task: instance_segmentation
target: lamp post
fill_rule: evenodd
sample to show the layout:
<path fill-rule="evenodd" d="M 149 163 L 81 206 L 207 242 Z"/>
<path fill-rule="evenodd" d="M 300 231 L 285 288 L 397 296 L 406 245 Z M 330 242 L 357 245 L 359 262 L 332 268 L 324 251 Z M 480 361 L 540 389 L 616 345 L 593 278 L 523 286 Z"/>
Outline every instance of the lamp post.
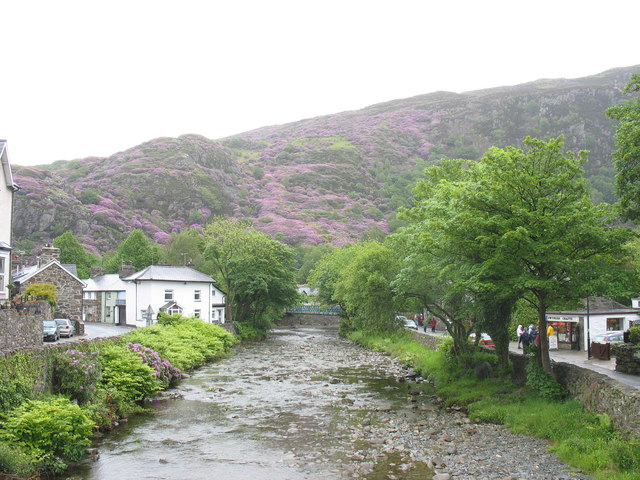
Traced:
<path fill-rule="evenodd" d="M 587 340 L 588 346 L 587 344 L 588 359 L 591 359 L 592 354 L 591 356 L 590 333 L 590 302 L 589 297 L 588 295 L 586 300 L 587 312 L 587 316 L 586 314 L 587 322 Z"/>

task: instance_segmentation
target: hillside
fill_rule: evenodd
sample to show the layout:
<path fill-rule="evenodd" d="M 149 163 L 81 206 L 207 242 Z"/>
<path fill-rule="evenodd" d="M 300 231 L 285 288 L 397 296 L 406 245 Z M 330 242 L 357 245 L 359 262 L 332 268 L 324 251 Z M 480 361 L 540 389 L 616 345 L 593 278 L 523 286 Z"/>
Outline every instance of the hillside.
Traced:
<path fill-rule="evenodd" d="M 621 91 L 633 72 L 640 71 L 640 67 L 619 68 L 581 79 L 545 79 L 521 85 L 461 93 L 439 92 L 379 104 L 362 109 L 254 130 L 216 141 L 195 135 L 156 139 L 108 157 L 56 162 L 48 166 L 15 168 L 15 178 L 22 188 L 15 199 L 14 240 L 30 239 L 39 244 L 70 230 L 90 249 L 98 254 L 115 247 L 132 228 L 141 228 L 157 241 L 164 243 L 172 232 L 204 225 L 213 214 L 250 218 L 259 229 L 290 244 L 344 243 L 356 239 L 369 229 L 390 230 L 387 222 L 397 207 L 411 201 L 411 186 L 425 166 L 446 157 L 477 159 L 491 146 L 519 145 L 526 134 L 542 138 L 565 134 L 567 150 L 590 150 L 590 161 L 586 168 L 597 200 L 613 200 L 611 189 L 613 175 L 610 159 L 614 146 L 613 130 L 604 110 L 622 101 Z"/>

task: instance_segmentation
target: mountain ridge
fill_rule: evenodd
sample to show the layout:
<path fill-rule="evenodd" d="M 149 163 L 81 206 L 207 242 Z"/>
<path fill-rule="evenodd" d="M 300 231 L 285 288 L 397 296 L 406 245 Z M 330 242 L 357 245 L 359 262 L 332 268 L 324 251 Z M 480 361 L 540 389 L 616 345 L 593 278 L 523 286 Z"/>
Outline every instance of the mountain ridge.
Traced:
<path fill-rule="evenodd" d="M 597 200 L 612 200 L 612 170 L 610 156 L 615 146 L 611 121 L 605 116 L 605 109 L 624 100 L 621 93 L 632 73 L 640 71 L 640 66 L 618 68 L 579 79 L 542 79 L 523 84 L 458 93 L 441 91 L 375 104 L 364 108 L 263 127 L 215 140 L 194 134 L 156 138 L 107 157 L 90 157 L 33 167 L 16 167 L 14 174 L 22 189 L 15 197 L 14 240 L 42 244 L 69 230 L 93 253 L 102 253 L 115 247 L 132 228 L 140 228 L 156 241 L 166 243 L 171 233 L 187 228 L 201 228 L 214 214 L 250 219 L 258 229 L 291 245 L 328 243 L 341 244 L 360 238 L 364 233 L 389 232 L 394 227 L 394 213 L 399 205 L 409 205 L 412 186 L 426 165 L 433 164 L 443 157 L 477 159 L 491 146 L 519 145 L 525 136 L 549 137 L 565 134 L 567 150 L 591 150 L 591 161 L 586 167 Z"/>

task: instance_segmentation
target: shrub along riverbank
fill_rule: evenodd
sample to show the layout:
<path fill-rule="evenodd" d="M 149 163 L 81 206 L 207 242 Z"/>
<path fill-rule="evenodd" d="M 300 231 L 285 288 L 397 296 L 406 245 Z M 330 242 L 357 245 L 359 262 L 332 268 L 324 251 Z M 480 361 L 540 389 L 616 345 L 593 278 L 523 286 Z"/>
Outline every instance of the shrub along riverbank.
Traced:
<path fill-rule="evenodd" d="M 220 326 L 206 323 L 198 319 L 166 316 L 156 325 L 137 329 L 118 338 L 73 344 L 69 344 L 69 348 L 48 348 L 0 358 L 0 472 L 18 477 L 34 478 L 43 473 L 59 473 L 65 470 L 68 463 L 80 460 L 86 455 L 91 444 L 91 436 L 100 429 L 109 429 L 116 421 L 144 408 L 143 401 L 157 392 L 173 386 L 187 371 L 226 354 L 238 340 Z"/>
<path fill-rule="evenodd" d="M 494 368 L 490 378 L 479 379 L 474 369 L 468 369 L 450 356 L 447 342 L 437 351 L 430 350 L 412 341 L 402 334 L 387 336 L 355 332 L 350 335 L 351 339 L 371 349 L 387 352 L 413 368 L 422 376 L 433 383 L 439 396 L 443 397 L 446 404 L 463 406 L 473 420 L 503 424 L 515 433 L 522 433 L 550 440 L 550 449 L 566 463 L 594 476 L 598 480 L 630 480 L 640 478 L 640 439 L 629 437 L 615 430 L 607 416 L 585 411 L 581 404 L 574 400 L 565 398 L 563 389 L 550 380 L 534 366 L 527 371 L 527 385 L 520 387 L 512 382 L 510 372 Z M 477 351 L 466 365 L 475 365 L 485 361 L 495 366 L 498 360 L 493 354 Z M 525 459 L 527 452 L 522 452 Z"/>

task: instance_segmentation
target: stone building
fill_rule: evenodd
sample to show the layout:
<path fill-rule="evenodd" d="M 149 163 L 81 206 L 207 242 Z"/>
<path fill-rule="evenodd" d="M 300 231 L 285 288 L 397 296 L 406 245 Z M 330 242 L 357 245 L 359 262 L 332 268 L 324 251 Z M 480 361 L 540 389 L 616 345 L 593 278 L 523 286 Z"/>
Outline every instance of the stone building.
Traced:
<path fill-rule="evenodd" d="M 12 280 L 22 294 L 28 286 L 37 283 L 44 283 L 56 285 L 57 305 L 54 315 L 59 318 L 68 318 L 78 322 L 82 322 L 83 300 L 83 288 L 87 285 L 74 274 L 75 266 L 59 264 L 60 249 L 52 247 L 44 247 L 36 265 L 24 268 L 13 274 Z"/>

